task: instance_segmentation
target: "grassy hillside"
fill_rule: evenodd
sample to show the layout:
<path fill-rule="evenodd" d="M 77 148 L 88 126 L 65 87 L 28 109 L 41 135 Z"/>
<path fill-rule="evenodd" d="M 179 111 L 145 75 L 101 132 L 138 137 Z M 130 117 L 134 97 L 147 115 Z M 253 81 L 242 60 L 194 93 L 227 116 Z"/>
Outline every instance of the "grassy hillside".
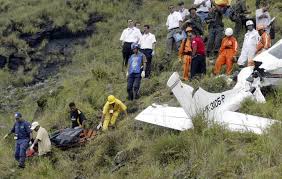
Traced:
<path fill-rule="evenodd" d="M 0 140 L 0 178 L 161 178 L 280 178 L 282 171 L 282 142 L 281 125 L 274 126 L 266 133 L 260 136 L 250 133 L 241 133 L 231 132 L 220 126 L 215 126 L 208 128 L 201 116 L 194 120 L 195 129 L 184 132 L 178 132 L 135 121 L 134 117 L 141 111 L 153 102 L 169 104 L 175 106 L 179 105 L 166 86 L 166 81 L 173 71 L 180 71 L 181 68 L 176 59 L 167 65 L 167 71 L 160 71 L 158 67 L 163 61 L 166 33 L 165 22 L 168 4 L 175 4 L 179 1 L 149 0 L 138 1 L 134 0 L 26 0 L 20 1 L 12 0 L 0 0 L 1 15 L 0 20 L 0 30 L 5 41 L 9 40 L 23 51 L 30 48 L 26 42 L 19 38 L 19 33 L 35 33 L 40 31 L 40 22 L 47 18 L 57 27 L 66 26 L 70 31 L 77 32 L 86 28 L 90 13 L 102 14 L 104 20 L 96 24 L 96 29 L 94 34 L 86 39 L 85 44 L 76 46 L 72 63 L 60 69 L 56 77 L 51 77 L 44 83 L 29 87 L 8 87 L 21 77 L 25 80 L 31 79 L 34 74 L 21 71 L 10 72 L 6 69 L 0 70 L 1 103 L 0 128 L 0 137 L 4 136 L 14 122 L 12 114 L 16 111 L 21 111 L 26 119 L 30 121 L 35 118 L 39 119 L 40 124 L 50 131 L 71 125 L 68 119 L 68 103 L 74 101 L 85 114 L 88 119 L 87 125 L 93 127 L 98 123 L 103 105 L 108 95 L 113 94 L 126 102 L 126 75 L 121 70 L 121 46 L 118 39 L 129 17 L 139 21 L 143 24 L 151 24 L 158 41 L 156 55 L 154 59 L 154 73 L 151 80 L 142 80 L 142 96 L 140 100 L 133 102 L 127 102 L 130 113 L 127 118 L 122 117 L 118 124 L 117 129 L 99 135 L 85 147 L 62 151 L 54 148 L 54 155 L 53 160 L 35 158 L 27 162 L 26 170 L 17 170 L 13 157 L 14 143 L 13 139 Z M 245 101 L 240 111 L 276 119 L 282 121 L 282 89 L 276 89 L 267 95 L 267 104 L 256 104 L 250 101 Z M 222 90 L 230 88 L 223 79 L 214 79 L 207 77 L 199 81 L 194 81 L 193 85 L 201 85 L 206 89 L 212 91 Z M 277 16 L 277 41 L 281 36 L 281 12 L 282 5 L 279 1 L 275 0 L 271 9 L 272 14 Z M 18 30 L 3 34 L 13 21 Z M 47 100 L 46 106 L 42 109 L 37 106 L 37 100 Z M 250 8 L 254 11 L 254 1 L 248 1 Z M 225 23 L 231 25 L 230 20 Z M 7 48 L 2 48 L 5 53 Z"/>

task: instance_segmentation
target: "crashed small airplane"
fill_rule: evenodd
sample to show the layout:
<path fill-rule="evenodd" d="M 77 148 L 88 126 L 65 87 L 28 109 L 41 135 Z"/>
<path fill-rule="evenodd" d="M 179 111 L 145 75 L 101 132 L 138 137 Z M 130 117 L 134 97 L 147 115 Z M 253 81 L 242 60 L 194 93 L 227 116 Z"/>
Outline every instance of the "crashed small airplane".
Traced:
<path fill-rule="evenodd" d="M 246 67 L 241 70 L 237 77 L 237 82 L 233 89 L 220 93 L 210 93 L 201 88 L 195 89 L 188 85 L 181 82 L 178 73 L 174 72 L 168 80 L 167 85 L 172 91 L 182 108 L 172 107 L 153 104 L 140 113 L 135 119 L 141 121 L 157 125 L 182 131 L 193 128 L 192 118 L 201 113 L 203 113 L 207 119 L 225 126 L 232 131 L 253 132 L 257 134 L 261 134 L 267 128 L 277 121 L 276 120 L 235 112 L 235 111 L 239 110 L 241 102 L 246 99 L 250 98 L 260 103 L 265 103 L 265 98 L 261 92 L 260 88 L 264 86 L 279 85 L 282 81 L 282 40 L 280 40 L 271 48 L 263 52 L 254 58 L 255 66 L 251 67 Z"/>

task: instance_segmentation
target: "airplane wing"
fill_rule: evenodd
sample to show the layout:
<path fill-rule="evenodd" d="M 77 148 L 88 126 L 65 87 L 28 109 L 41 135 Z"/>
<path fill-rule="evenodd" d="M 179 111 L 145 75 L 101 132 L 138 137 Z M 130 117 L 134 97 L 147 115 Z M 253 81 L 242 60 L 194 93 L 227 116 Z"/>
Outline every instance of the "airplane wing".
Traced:
<path fill-rule="evenodd" d="M 229 111 L 225 111 L 224 113 L 223 111 L 222 118 L 217 122 L 221 123 L 226 126 L 229 130 L 233 131 L 252 132 L 258 134 L 262 134 L 264 130 L 271 126 L 272 124 L 276 122 L 277 121 L 272 120 L 272 119 L 260 117 L 252 115 L 245 114 L 236 112 Z"/>
<path fill-rule="evenodd" d="M 182 108 L 178 107 L 171 107 L 159 105 L 153 105 L 148 107 L 138 115 L 135 119 L 140 121 L 149 123 L 177 130 L 183 131 L 194 127 L 191 119 L 188 118 L 188 117 Z"/>

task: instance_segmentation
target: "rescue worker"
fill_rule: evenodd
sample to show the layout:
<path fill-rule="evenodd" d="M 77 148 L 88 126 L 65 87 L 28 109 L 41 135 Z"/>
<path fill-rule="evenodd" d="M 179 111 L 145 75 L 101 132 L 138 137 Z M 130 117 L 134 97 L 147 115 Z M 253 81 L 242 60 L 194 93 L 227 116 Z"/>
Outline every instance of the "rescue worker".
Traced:
<path fill-rule="evenodd" d="M 252 20 L 248 20 L 246 23 L 246 25 L 248 30 L 246 34 L 245 35 L 243 44 L 240 57 L 239 58 L 237 64 L 238 62 L 239 67 L 243 68 L 246 64 L 246 62 L 248 62 L 248 66 L 251 66 L 252 64 L 252 59 L 254 58 L 256 51 L 256 47 L 259 41 L 260 37 L 258 33 L 254 28 L 254 24 Z"/>
<path fill-rule="evenodd" d="M 40 126 L 38 122 L 33 122 L 31 126 L 31 130 L 36 132 L 37 134 L 35 139 L 33 143 L 30 148 L 32 150 L 33 150 L 35 145 L 38 144 L 38 156 L 49 156 L 51 153 L 51 142 L 48 133 L 46 129 Z"/>
<path fill-rule="evenodd" d="M 194 3 L 195 6 L 196 4 L 197 11 L 197 15 L 201 18 L 202 22 L 204 22 L 208 16 L 209 11 L 209 7 L 210 9 L 212 5 L 211 0 L 195 0 Z"/>
<path fill-rule="evenodd" d="M 182 25 L 182 29 L 185 30 L 186 30 L 187 27 L 191 25 L 191 26 L 193 29 L 194 32 L 195 30 L 197 34 L 202 35 L 203 35 L 204 31 L 203 29 L 203 25 L 201 19 L 197 14 L 196 11 L 197 9 L 195 5 L 192 5 L 189 9 L 190 15 L 186 16 L 185 20 L 184 18 L 184 23 Z"/>
<path fill-rule="evenodd" d="M 246 3 L 245 0 L 236 0 L 236 3 L 232 6 L 233 12 L 230 17 L 231 20 L 235 22 L 234 35 L 237 39 L 240 33 L 242 29 L 243 30 L 245 26 L 246 15 L 250 13 L 250 12 L 247 11 Z"/>
<path fill-rule="evenodd" d="M 10 132 L 4 136 L 4 140 L 6 138 L 13 133 L 15 134 L 14 139 L 16 140 L 15 153 L 15 158 L 18 162 L 18 167 L 23 168 L 25 168 L 25 166 L 26 152 L 30 143 L 30 141 L 32 137 L 32 132 L 30 128 L 30 123 L 22 118 L 22 114 L 18 112 L 16 112 L 14 116 L 16 121 L 13 127 Z"/>
<path fill-rule="evenodd" d="M 70 113 L 70 118 L 72 122 L 72 128 L 78 127 L 83 128 L 84 128 L 84 124 L 86 120 L 85 115 L 78 109 L 77 108 L 74 102 L 70 102 L 72 103 L 69 103 Z"/>
<path fill-rule="evenodd" d="M 180 42 L 176 42 L 174 38 L 174 35 L 181 32 L 180 27 L 183 20 L 181 14 L 177 11 L 175 9 L 173 5 L 170 5 L 168 8 L 170 13 L 168 17 L 167 18 L 166 25 L 168 29 L 168 32 L 166 42 L 166 54 L 168 58 L 171 55 L 173 47 L 174 46 L 178 49 L 180 45 Z"/>
<path fill-rule="evenodd" d="M 200 35 L 198 35 L 194 30 L 191 32 L 192 44 L 192 54 L 191 71 L 191 79 L 197 75 L 201 75 L 206 73 L 206 66 L 205 49 L 205 45 L 203 41 L 203 40 Z"/>
<path fill-rule="evenodd" d="M 223 15 L 221 11 L 219 6 L 215 5 L 214 7 L 210 8 L 210 11 L 206 20 L 206 21 L 209 25 L 208 26 L 209 33 L 207 47 L 207 55 L 209 57 L 213 51 L 215 57 L 216 56 L 217 56 L 221 43 L 223 36 L 224 28 L 223 19 Z"/>
<path fill-rule="evenodd" d="M 103 113 L 101 118 L 100 127 L 102 124 L 102 130 L 104 131 L 108 130 L 109 127 L 113 127 L 116 125 L 116 121 L 120 113 L 120 112 L 124 112 L 126 115 L 127 117 L 127 110 L 126 112 L 127 107 L 118 99 L 113 96 L 114 95 L 109 95 L 107 101 L 104 106 L 103 109 Z"/>
<path fill-rule="evenodd" d="M 128 100 L 138 99 L 139 97 L 139 91 L 142 77 L 143 78 L 145 78 L 146 65 L 147 61 L 146 57 L 143 53 L 139 52 L 139 45 L 137 44 L 133 44 L 132 47 L 133 53 L 129 59 L 129 64 L 128 69 L 126 74 L 127 78 L 127 86 Z"/>
<path fill-rule="evenodd" d="M 257 45 L 256 50 L 256 55 L 257 55 L 264 51 L 265 50 L 269 49 L 271 46 L 271 40 L 270 36 L 266 31 L 265 26 L 261 24 L 260 23 L 257 27 L 257 30 L 260 36 L 261 36 L 260 40 Z"/>
<path fill-rule="evenodd" d="M 191 36 L 192 28 L 190 27 L 188 27 L 186 28 L 187 38 L 183 40 L 182 41 L 181 45 L 179 49 L 178 58 L 180 63 L 183 63 L 183 78 L 185 81 L 189 80 L 191 66 L 192 56 L 191 58 L 192 53 L 191 40 Z"/>
<path fill-rule="evenodd" d="M 140 39 L 139 43 L 140 45 L 141 50 L 140 50 L 146 57 L 147 61 L 146 65 L 145 78 L 149 78 L 151 74 L 151 66 L 152 58 L 154 54 L 155 45 L 156 43 L 156 39 L 154 34 L 150 33 L 150 26 L 148 25 L 144 25 L 144 33 Z"/>
<path fill-rule="evenodd" d="M 131 47 L 132 43 L 137 43 L 140 39 L 142 35 L 139 28 L 134 27 L 134 23 L 133 20 L 129 19 L 128 22 L 128 28 L 124 29 L 121 35 L 120 40 L 121 42 L 122 40 L 122 49 L 123 59 L 123 63 L 122 70 L 124 66 L 127 67 L 128 61 L 132 53 Z"/>
<path fill-rule="evenodd" d="M 229 28 L 228 27 L 225 31 L 225 36 L 222 41 L 221 46 L 219 53 L 219 55 L 216 61 L 214 70 L 214 74 L 217 75 L 220 73 L 222 65 L 226 64 L 226 75 L 231 75 L 233 64 L 234 58 L 237 52 L 238 46 L 237 40 L 236 39 L 233 35 L 233 29 Z"/>

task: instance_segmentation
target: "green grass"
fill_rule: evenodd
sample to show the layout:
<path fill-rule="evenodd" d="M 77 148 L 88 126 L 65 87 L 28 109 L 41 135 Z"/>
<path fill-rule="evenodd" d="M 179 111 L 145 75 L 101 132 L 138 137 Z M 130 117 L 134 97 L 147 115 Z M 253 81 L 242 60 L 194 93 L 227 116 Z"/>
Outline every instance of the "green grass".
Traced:
<path fill-rule="evenodd" d="M 0 124 L 7 127 L 0 130 L 0 138 L 6 133 L 14 122 L 12 116 L 15 111 L 21 111 L 26 119 L 31 121 L 37 108 L 36 101 L 43 97 L 47 99 L 47 105 L 39 117 L 39 123 L 51 132 L 55 128 L 65 127 L 70 125 L 68 118 L 68 103 L 74 101 L 85 114 L 89 121 L 89 125 L 93 127 L 98 123 L 102 108 L 108 94 L 113 94 L 125 102 L 133 113 L 129 114 L 128 118 L 120 117 L 118 123 L 117 129 L 109 132 L 100 134 L 85 147 L 78 148 L 65 151 L 54 149 L 54 156 L 52 160 L 44 159 L 36 159 L 28 160 L 26 169 L 22 171 L 17 170 L 13 171 L 16 167 L 16 163 L 13 158 L 14 141 L 11 137 L 5 141 L 0 139 L 0 178 L 74 178 L 79 175 L 88 178 L 191 178 L 280 178 L 282 171 L 282 158 L 281 153 L 282 143 L 281 124 L 277 124 L 260 136 L 250 133 L 244 133 L 230 132 L 221 126 L 213 125 L 209 128 L 203 117 L 199 116 L 193 120 L 195 129 L 183 132 L 179 132 L 148 124 L 135 121 L 134 117 L 143 109 L 154 102 L 168 104 L 174 106 L 179 105 L 166 86 L 166 81 L 173 71 L 180 71 L 181 67 L 177 62 L 177 58 L 169 64 L 167 72 L 159 72 L 157 66 L 164 63 L 162 60 L 164 52 L 166 32 L 164 23 L 167 15 L 167 4 L 174 4 L 179 1 L 153 1 L 145 0 L 142 6 L 138 7 L 129 0 L 120 1 L 100 0 L 73 0 L 71 8 L 65 5 L 65 0 L 33 0 L 11 1 L 0 0 L 0 7 L 1 11 L 0 24 L 1 33 L 12 21 L 16 23 L 19 29 L 24 32 L 35 32 L 39 30 L 38 25 L 42 21 L 42 17 L 47 16 L 54 21 L 55 26 L 65 25 L 74 32 L 84 28 L 89 13 L 96 12 L 103 14 L 106 20 L 97 24 L 97 32 L 87 39 L 86 46 L 77 47 L 73 63 L 61 69 L 56 80 L 52 79 L 42 88 L 20 88 L 3 94 L 10 97 L 1 99 L 1 105 L 7 103 L 20 105 L 6 111 L 1 111 Z M 136 19 L 143 24 L 150 23 L 158 39 L 157 54 L 154 60 L 154 72 L 151 80 L 142 80 L 141 92 L 142 98 L 136 102 L 126 102 L 126 82 L 125 73 L 121 72 L 121 46 L 118 39 L 122 30 L 126 25 L 126 21 L 128 17 Z M 266 104 L 257 104 L 251 101 L 245 101 L 239 111 L 276 119 L 282 121 L 282 103 L 281 99 L 282 90 L 278 89 L 269 93 Z M 223 91 L 230 88 L 222 78 L 214 79 L 205 76 L 205 78 L 191 83 L 195 87 L 200 86 L 209 91 Z M 0 70 L 0 84 L 1 88 L 14 84 L 22 83 L 29 80 L 30 76 L 24 75 L 20 72 L 16 75 L 9 73 L 5 70 Z M 114 172 L 110 172 L 114 167 L 114 159 L 117 153 L 122 151 L 125 156 L 125 166 Z M 13 33 L 1 40 L 8 41 L 25 50 L 28 46 L 18 38 L 17 33 Z M 280 23 L 278 24 L 277 40 L 281 35 Z M 88 5 L 82 10 L 82 2 Z M 278 22 L 282 19 L 278 13 Z M 5 53 L 5 49 L 0 49 L 1 53 Z M 247 2 L 253 5 L 255 1 Z M 274 7 L 273 12 L 278 11 Z"/>

